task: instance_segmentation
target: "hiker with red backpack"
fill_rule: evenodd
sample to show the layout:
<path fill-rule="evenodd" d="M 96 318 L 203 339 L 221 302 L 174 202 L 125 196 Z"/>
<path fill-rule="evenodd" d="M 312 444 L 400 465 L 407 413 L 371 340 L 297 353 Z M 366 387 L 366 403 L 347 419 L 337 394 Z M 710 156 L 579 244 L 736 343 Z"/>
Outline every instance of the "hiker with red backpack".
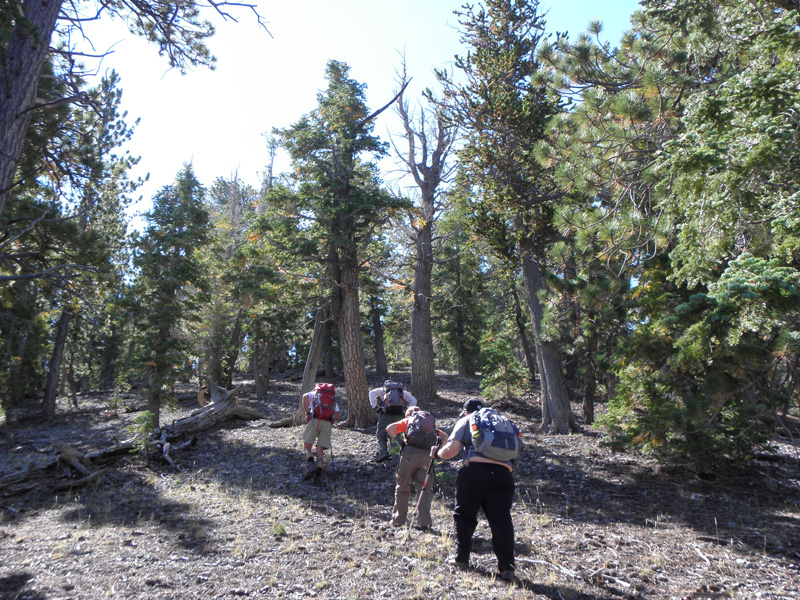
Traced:
<path fill-rule="evenodd" d="M 429 467 L 431 464 L 430 447 L 447 440 L 447 434 L 436 428 L 434 418 L 431 413 L 421 410 L 417 405 L 408 408 L 403 419 L 386 427 L 386 433 L 393 440 L 397 440 L 400 435 L 401 457 L 397 466 L 395 496 L 391 525 L 395 527 L 400 527 L 406 524 L 409 502 L 413 482 L 420 496 L 417 506 L 417 528 L 430 531 L 432 526 L 431 507 L 433 484 L 425 485 Z"/>
<path fill-rule="evenodd" d="M 302 396 L 302 402 L 306 417 L 306 426 L 303 433 L 303 442 L 308 465 L 304 480 L 321 476 L 324 450 L 331 448 L 331 433 L 333 424 L 339 419 L 339 409 L 335 394 L 335 386 L 331 383 L 317 383 L 315 389 Z M 311 450 L 316 441 L 316 456 Z"/>
<path fill-rule="evenodd" d="M 472 537 L 478 522 L 477 517 L 479 510 L 483 510 L 491 529 L 492 547 L 497 558 L 499 575 L 503 579 L 509 581 L 514 579 L 515 560 L 514 553 L 514 533 L 511 511 L 515 490 L 514 471 L 523 447 L 521 435 L 513 421 L 491 408 L 487 407 L 477 398 L 470 398 L 463 406 L 463 410 L 444 446 L 430 448 L 430 456 L 435 459 L 450 460 L 464 450 L 463 464 L 457 476 L 454 515 L 456 555 L 447 561 L 452 566 L 459 569 L 469 569 Z"/>
<path fill-rule="evenodd" d="M 403 419 L 407 408 L 417 405 L 416 398 L 404 390 L 403 383 L 386 380 L 383 386 L 369 391 L 369 401 L 371 406 L 379 415 L 376 432 L 376 436 L 379 449 L 374 461 L 380 463 L 389 460 L 388 441 L 386 429 L 390 424 L 395 423 Z"/>

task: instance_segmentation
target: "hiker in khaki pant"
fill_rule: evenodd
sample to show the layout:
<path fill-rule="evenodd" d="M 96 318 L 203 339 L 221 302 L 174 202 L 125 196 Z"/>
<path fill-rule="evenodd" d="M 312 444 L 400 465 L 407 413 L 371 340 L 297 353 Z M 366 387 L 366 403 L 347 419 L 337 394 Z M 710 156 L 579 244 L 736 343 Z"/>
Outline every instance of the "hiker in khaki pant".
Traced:
<path fill-rule="evenodd" d="M 334 411 L 329 420 L 317 418 L 314 407 L 316 392 L 310 391 L 302 396 L 303 407 L 307 417 L 307 423 L 303 432 L 303 440 L 304 450 L 307 460 L 307 471 L 302 479 L 307 480 L 313 477 L 320 478 L 322 471 L 324 450 L 331 448 L 331 435 L 333 423 L 337 421 L 340 415 L 338 403 L 334 404 Z M 316 456 L 312 449 L 316 441 Z"/>
<path fill-rule="evenodd" d="M 405 525 L 407 518 L 408 506 L 411 495 L 411 485 L 413 479 L 417 493 L 422 490 L 425 477 L 431 461 L 430 454 L 430 444 L 425 448 L 419 447 L 406 443 L 401 443 L 402 449 L 396 475 L 395 501 L 392 513 L 392 526 L 399 527 Z M 430 530 L 432 526 L 431 507 L 433 486 L 429 485 L 423 492 L 419 504 L 419 512 L 416 526 L 421 529 Z M 418 405 L 408 408 L 403 419 L 386 427 L 386 433 L 393 441 L 400 434 L 407 434 L 409 423 L 415 412 L 422 412 Z M 437 429 L 434 435 L 444 442 L 447 438 L 447 433 Z"/>

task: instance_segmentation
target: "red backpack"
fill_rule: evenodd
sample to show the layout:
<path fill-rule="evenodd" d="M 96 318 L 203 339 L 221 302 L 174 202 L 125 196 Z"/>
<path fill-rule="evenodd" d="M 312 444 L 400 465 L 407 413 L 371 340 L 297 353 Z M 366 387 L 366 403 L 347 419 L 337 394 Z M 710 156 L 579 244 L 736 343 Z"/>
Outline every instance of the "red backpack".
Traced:
<path fill-rule="evenodd" d="M 317 383 L 315 387 L 315 394 L 312 400 L 311 410 L 313 417 L 320 420 L 333 421 L 336 408 L 335 388 L 333 383 Z"/>

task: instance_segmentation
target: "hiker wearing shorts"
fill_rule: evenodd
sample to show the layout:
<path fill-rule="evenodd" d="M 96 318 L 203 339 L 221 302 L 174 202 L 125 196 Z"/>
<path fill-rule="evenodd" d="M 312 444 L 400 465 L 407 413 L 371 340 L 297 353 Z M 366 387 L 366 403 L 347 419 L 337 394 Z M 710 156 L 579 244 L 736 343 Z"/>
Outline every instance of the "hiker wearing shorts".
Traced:
<path fill-rule="evenodd" d="M 375 462 L 380 463 L 389 459 L 388 444 L 388 438 L 386 429 L 390 424 L 395 423 L 403 419 L 406 409 L 417 404 L 416 398 L 406 391 L 402 390 L 402 397 L 404 401 L 404 406 L 395 407 L 389 405 L 384 401 L 384 397 L 387 393 L 386 385 L 390 383 L 388 380 L 383 387 L 375 388 L 369 392 L 369 401 L 371 406 L 379 415 L 376 432 L 376 436 L 378 445 L 378 453 L 374 459 Z"/>
<path fill-rule="evenodd" d="M 513 580 L 515 567 L 514 546 L 514 533 L 511 510 L 515 488 L 513 473 L 514 462 L 501 462 L 484 457 L 474 451 L 470 426 L 470 414 L 478 411 L 484 406 L 478 398 L 470 398 L 463 406 L 463 410 L 446 443 L 440 449 L 432 448 L 429 456 L 445 460 L 453 458 L 464 448 L 465 456 L 457 477 L 454 516 L 456 555 L 448 561 L 454 568 L 467 569 L 469 565 L 472 537 L 477 526 L 478 511 L 482 508 L 491 529 L 492 546 L 498 562 L 499 576 L 505 580 Z"/>
<path fill-rule="evenodd" d="M 321 477 L 324 450 L 331 448 L 331 435 L 333 423 L 340 417 L 338 402 L 335 406 L 331 420 L 316 418 L 313 412 L 313 405 L 316 393 L 312 390 L 302 396 L 302 404 L 308 419 L 303 433 L 303 443 L 308 465 L 303 480 L 309 480 L 312 476 Z M 316 441 L 316 454 L 312 453 L 312 448 Z"/>
<path fill-rule="evenodd" d="M 386 427 L 386 434 L 394 441 L 400 433 L 407 437 L 400 443 L 402 450 L 396 473 L 395 499 L 392 514 L 391 526 L 400 527 L 406 524 L 409 503 L 413 481 L 416 493 L 421 493 L 419 504 L 419 512 L 416 525 L 419 529 L 430 530 L 432 526 L 431 509 L 433 486 L 430 481 L 427 487 L 423 492 L 423 486 L 427 471 L 431 463 L 430 450 L 431 442 L 425 447 L 418 447 L 409 442 L 407 435 L 409 424 L 415 412 L 422 412 L 418 406 L 411 406 L 407 410 L 403 419 Z M 447 440 L 447 434 L 439 429 L 435 429 L 433 440 L 438 438 L 442 443 Z"/>

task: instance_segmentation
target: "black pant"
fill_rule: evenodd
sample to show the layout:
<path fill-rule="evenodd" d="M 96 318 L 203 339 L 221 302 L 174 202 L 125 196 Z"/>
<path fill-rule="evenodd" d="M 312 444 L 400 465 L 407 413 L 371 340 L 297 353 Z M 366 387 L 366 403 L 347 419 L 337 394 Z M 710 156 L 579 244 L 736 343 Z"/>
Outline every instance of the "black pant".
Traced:
<path fill-rule="evenodd" d="M 454 514 L 454 521 L 456 537 L 456 560 L 467 563 L 470 557 L 472 537 L 477 526 L 477 516 L 479 509 L 483 509 L 491 530 L 493 549 L 498 561 L 498 571 L 514 570 L 514 534 L 511 510 L 515 488 L 514 479 L 508 468 L 497 464 L 472 462 L 468 466 L 460 468 L 456 486 L 456 500 Z"/>

